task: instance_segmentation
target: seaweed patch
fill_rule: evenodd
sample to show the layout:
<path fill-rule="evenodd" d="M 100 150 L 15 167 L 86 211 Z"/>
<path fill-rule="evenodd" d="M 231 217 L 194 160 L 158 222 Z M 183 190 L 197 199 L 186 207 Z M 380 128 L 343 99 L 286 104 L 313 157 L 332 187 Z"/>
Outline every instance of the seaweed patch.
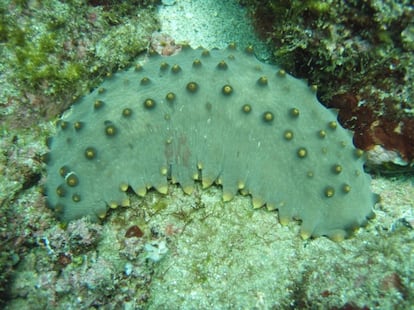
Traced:
<path fill-rule="evenodd" d="M 255 58 L 251 46 L 242 52 L 231 45 L 225 50 L 207 50 L 184 47 L 180 53 L 170 57 L 150 56 L 147 63 L 113 75 L 104 82 L 102 86 L 77 102 L 58 122 L 58 132 L 51 142 L 48 158 L 46 190 L 49 205 L 64 222 L 87 215 L 94 220 L 104 217 L 109 208 L 130 205 L 126 191 L 130 187 L 137 195 L 144 196 L 151 187 L 166 195 L 169 183 L 179 183 L 185 193 L 191 193 L 197 180 L 206 188 L 214 183 L 222 186 L 224 202 L 231 200 L 238 192 L 251 195 L 254 209 L 265 205 L 270 210 L 278 210 L 279 220 L 283 225 L 292 220 L 301 220 L 301 237 L 325 235 L 333 239 L 342 239 L 367 222 L 376 199 L 370 188 L 370 177 L 364 173 L 362 152 L 353 146 L 350 133 L 337 124 L 335 113 L 323 107 L 317 100 L 313 89 L 275 66 L 262 63 Z"/>

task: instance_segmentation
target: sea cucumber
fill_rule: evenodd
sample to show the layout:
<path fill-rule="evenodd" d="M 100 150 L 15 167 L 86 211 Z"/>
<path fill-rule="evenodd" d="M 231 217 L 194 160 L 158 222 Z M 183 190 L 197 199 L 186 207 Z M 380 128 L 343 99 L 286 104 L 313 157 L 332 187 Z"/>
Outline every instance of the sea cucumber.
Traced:
<path fill-rule="evenodd" d="M 373 213 L 372 209 L 377 199 L 370 189 L 370 176 L 363 171 L 363 152 L 353 146 L 351 134 L 337 123 L 335 113 L 325 108 L 317 101 L 314 90 L 277 67 L 257 61 L 251 46 L 241 51 L 232 43 L 224 50 L 191 49 L 185 45 L 177 55 L 169 57 L 151 55 L 146 63 L 112 75 L 98 88 L 78 101 L 58 122 L 58 134 L 51 140 L 48 159 L 46 189 L 49 207 L 64 221 L 86 216 L 94 220 L 105 217 L 108 208 L 130 205 L 126 189 L 131 188 L 137 195 L 144 196 L 149 189 L 154 188 L 165 195 L 168 191 L 168 183 L 179 183 L 185 193 L 191 193 L 197 181 L 205 188 L 214 183 L 222 186 L 224 202 L 230 200 L 238 193 L 251 195 L 254 208 L 266 205 L 269 210 L 278 210 L 279 220 L 283 225 L 292 220 L 301 220 L 301 237 L 306 238 L 323 235 L 339 241 L 365 223 Z"/>

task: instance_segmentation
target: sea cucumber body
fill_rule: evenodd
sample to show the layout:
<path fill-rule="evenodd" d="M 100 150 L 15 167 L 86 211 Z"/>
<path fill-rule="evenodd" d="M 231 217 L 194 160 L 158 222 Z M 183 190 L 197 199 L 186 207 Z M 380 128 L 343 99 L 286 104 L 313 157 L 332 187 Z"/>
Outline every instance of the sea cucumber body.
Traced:
<path fill-rule="evenodd" d="M 363 159 L 353 145 L 351 135 L 336 123 L 336 115 L 318 102 L 314 93 L 305 83 L 292 77 L 275 67 L 258 61 L 250 51 L 239 51 L 232 46 L 225 50 L 184 49 L 177 55 L 169 57 L 151 56 L 145 65 L 114 74 L 102 86 L 80 100 L 61 119 L 57 136 L 52 140 L 46 187 L 49 205 L 64 221 L 86 216 L 96 219 L 104 215 L 109 207 L 129 204 L 125 190 L 130 186 L 138 195 L 144 195 L 149 188 L 154 188 L 163 193 L 167 192 L 168 182 L 179 183 L 186 193 L 191 193 L 196 179 L 206 188 L 214 182 L 223 186 L 223 200 L 229 200 L 239 192 L 252 194 L 254 207 L 265 205 L 270 209 L 277 209 L 282 224 L 294 219 L 302 220 L 301 233 L 303 237 L 325 235 L 339 239 L 366 222 L 366 218 L 371 215 L 375 199 L 370 190 L 370 178 L 363 170 Z"/>

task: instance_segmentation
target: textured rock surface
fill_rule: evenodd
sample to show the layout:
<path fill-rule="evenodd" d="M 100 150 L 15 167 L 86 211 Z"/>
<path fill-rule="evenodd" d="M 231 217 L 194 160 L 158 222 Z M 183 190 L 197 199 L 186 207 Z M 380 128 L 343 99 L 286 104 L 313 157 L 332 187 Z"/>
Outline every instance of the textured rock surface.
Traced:
<path fill-rule="evenodd" d="M 204 51 L 187 48 L 176 56 L 169 57 L 151 56 L 147 64 L 113 75 L 101 87 L 85 97 L 66 113 L 58 125 L 61 129 L 51 143 L 46 187 L 49 205 L 64 221 L 87 215 L 94 219 L 105 216 L 108 208 L 130 204 L 126 192 L 129 187 L 139 195 L 144 195 L 151 186 L 166 194 L 168 180 L 180 184 L 186 193 L 192 192 L 195 180 L 200 180 L 205 188 L 214 182 L 223 186 L 223 200 L 230 200 L 238 192 L 252 195 L 254 208 L 266 204 L 269 209 L 278 209 L 281 224 L 296 218 L 302 220 L 301 233 L 303 237 L 325 235 L 339 239 L 366 222 L 366 217 L 370 216 L 375 199 L 370 190 L 370 177 L 363 172 L 361 153 L 354 148 L 349 133 L 337 124 L 335 115 L 321 106 L 305 83 L 287 75 L 276 67 L 258 62 L 250 49 L 242 52 L 231 46 L 225 50 Z"/>

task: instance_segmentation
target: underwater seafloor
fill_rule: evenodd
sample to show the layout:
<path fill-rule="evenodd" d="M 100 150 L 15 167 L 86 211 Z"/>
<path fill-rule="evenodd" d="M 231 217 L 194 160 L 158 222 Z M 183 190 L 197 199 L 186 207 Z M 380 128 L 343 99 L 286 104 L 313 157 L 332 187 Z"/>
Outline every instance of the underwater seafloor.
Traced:
<path fill-rule="evenodd" d="M 203 190 L 198 183 L 193 194 L 186 196 L 178 186 L 171 185 L 166 196 L 150 191 L 144 199 L 131 194 L 131 207 L 111 210 L 103 222 L 98 224 L 82 219 L 63 225 L 55 220 L 50 210 L 46 208 L 41 186 L 47 176 L 41 156 L 47 152 L 45 139 L 54 133 L 54 125 L 59 115 L 78 97 L 97 85 L 108 73 L 131 65 L 136 57 L 149 46 L 168 54 L 175 52 L 172 37 L 178 42 L 186 41 L 194 47 L 223 48 L 232 40 L 240 46 L 254 44 L 261 59 L 267 60 L 271 58 L 268 46 L 256 37 L 244 8 L 232 1 L 132 1 L 119 4 L 113 1 L 40 1 L 1 1 L 0 43 L 2 47 L 0 67 L 1 150 L 0 161 L 0 308 L 9 309 L 334 309 L 412 309 L 414 302 L 414 179 L 411 173 L 383 176 L 379 172 L 372 175 L 372 190 L 381 196 L 381 202 L 375 206 L 376 218 L 349 239 L 336 243 L 324 237 L 303 241 L 299 236 L 299 224 L 293 223 L 282 227 L 277 220 L 277 213 L 252 209 L 250 197 L 236 196 L 231 202 L 223 203 L 219 186 Z M 321 1 L 305 1 L 316 6 Z"/>

